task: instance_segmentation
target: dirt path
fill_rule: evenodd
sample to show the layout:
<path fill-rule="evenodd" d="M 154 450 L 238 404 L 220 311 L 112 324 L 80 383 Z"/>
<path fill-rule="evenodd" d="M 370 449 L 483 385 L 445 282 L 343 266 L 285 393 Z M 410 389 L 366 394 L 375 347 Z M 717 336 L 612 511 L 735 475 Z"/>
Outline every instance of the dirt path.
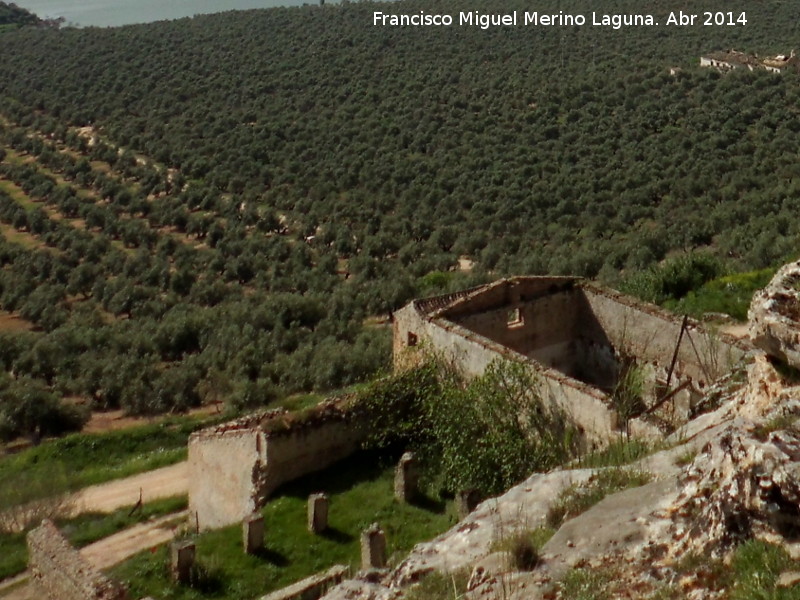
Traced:
<path fill-rule="evenodd" d="M 182 511 L 145 523 L 137 525 L 89 545 L 80 550 L 81 555 L 92 565 L 99 569 L 105 569 L 121 562 L 141 551 L 166 543 L 175 537 L 178 528 L 188 515 L 188 511 Z M 38 600 L 37 596 L 27 583 L 27 575 L 22 575 L 0 583 L 0 597 L 4 600 Z M 11 590 L 4 594 L 4 590 Z"/>
<path fill-rule="evenodd" d="M 188 510 L 183 512 L 170 514 L 150 522 L 137 525 L 89 545 L 80 550 L 81 555 L 91 564 L 99 569 L 105 569 L 121 562 L 143 550 L 163 544 L 174 538 L 179 525 L 185 521 L 188 515 Z"/>
<path fill-rule="evenodd" d="M 121 507 L 134 505 L 139 501 L 141 491 L 143 503 L 161 498 L 184 495 L 188 492 L 188 465 L 185 461 L 176 464 L 123 479 L 88 487 L 76 494 L 72 514 L 77 515 L 86 512 L 111 512 Z"/>

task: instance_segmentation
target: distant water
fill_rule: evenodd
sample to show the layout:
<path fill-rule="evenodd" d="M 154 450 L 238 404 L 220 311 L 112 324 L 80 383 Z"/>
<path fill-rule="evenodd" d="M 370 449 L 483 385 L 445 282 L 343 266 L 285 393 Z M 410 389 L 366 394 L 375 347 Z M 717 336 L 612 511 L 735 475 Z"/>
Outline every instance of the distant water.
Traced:
<path fill-rule="evenodd" d="M 55 18 L 62 17 L 70 24 L 80 26 L 115 26 L 180 18 L 194 15 L 236 10 L 308 4 L 319 4 L 318 0 L 123 0 L 12 0 L 18 5 L 33 12 L 43 18 Z"/>

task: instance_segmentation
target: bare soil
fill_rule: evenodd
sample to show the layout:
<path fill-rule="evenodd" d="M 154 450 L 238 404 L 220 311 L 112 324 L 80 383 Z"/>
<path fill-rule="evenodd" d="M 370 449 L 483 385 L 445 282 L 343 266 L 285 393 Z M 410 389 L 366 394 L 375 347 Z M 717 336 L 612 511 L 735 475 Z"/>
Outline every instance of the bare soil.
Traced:
<path fill-rule="evenodd" d="M 5 311 L 0 310 L 0 331 L 7 331 L 11 332 L 28 331 L 34 329 L 34 324 L 15 314 Z"/>
<path fill-rule="evenodd" d="M 156 423 L 163 420 L 164 416 L 154 417 L 146 417 L 126 415 L 123 410 L 110 410 L 112 411 L 93 412 L 89 420 L 82 430 L 83 433 L 100 433 L 109 431 L 120 430 L 133 427 Z M 218 414 L 222 409 L 221 405 L 208 404 L 197 408 L 192 409 L 186 413 L 189 416 L 198 416 L 202 417 Z M 2 329 L 2 321 L 0 321 L 0 329 Z"/>
<path fill-rule="evenodd" d="M 163 498 L 188 494 L 188 462 L 179 463 L 123 479 L 88 487 L 76 494 L 72 511 L 75 516 L 84 512 L 102 512 L 109 513 L 119 508 L 136 504 L 141 496 L 144 503 Z"/>

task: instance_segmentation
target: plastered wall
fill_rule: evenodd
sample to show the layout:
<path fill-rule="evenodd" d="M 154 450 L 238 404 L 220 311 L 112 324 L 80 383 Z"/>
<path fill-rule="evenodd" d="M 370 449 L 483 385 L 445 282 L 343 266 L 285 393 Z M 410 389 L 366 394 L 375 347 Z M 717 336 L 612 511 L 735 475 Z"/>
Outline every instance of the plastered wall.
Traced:
<path fill-rule="evenodd" d="M 405 339 L 405 327 L 412 327 L 422 341 L 417 348 L 401 348 L 401 354 L 405 356 L 396 362 L 407 364 L 412 361 L 412 357 L 420 358 L 420 353 L 430 350 L 446 360 L 458 365 L 466 376 L 481 376 L 492 362 L 498 359 L 505 359 L 523 362 L 530 368 L 539 383 L 542 397 L 564 410 L 574 423 L 583 429 L 587 442 L 593 444 L 603 442 L 614 432 L 617 424 L 616 413 L 610 408 L 604 395 L 590 386 L 568 377 L 553 369 L 546 368 L 518 353 L 461 326 L 440 318 L 430 321 L 404 309 L 396 314 L 395 324 L 398 334 Z"/>
<path fill-rule="evenodd" d="M 583 286 L 585 298 L 589 311 L 586 318 L 595 320 L 614 347 L 642 361 L 652 362 L 668 368 L 677 344 L 681 327 L 681 319 L 656 307 L 642 303 L 635 303 L 629 298 L 615 292 L 587 284 Z M 691 319 L 679 348 L 675 376 L 679 378 L 691 377 L 694 381 L 705 386 L 730 369 L 746 352 L 747 348 L 734 339 L 722 334 L 708 332 Z"/>
<path fill-rule="evenodd" d="M 67 541 L 51 521 L 45 520 L 39 527 L 31 531 L 27 537 L 30 579 L 36 591 L 35 598 L 45 600 L 126 600 L 128 596 L 124 586 L 110 579 L 91 566 Z"/>
<path fill-rule="evenodd" d="M 212 529 L 238 522 L 256 509 L 256 482 L 262 463 L 259 436 L 263 437 L 257 427 L 243 430 L 233 430 L 212 434 L 193 434 L 190 438 L 188 448 L 189 474 L 189 505 L 190 513 L 200 530 Z"/>
<path fill-rule="evenodd" d="M 349 411 L 337 408 L 335 400 L 326 407 L 306 418 L 298 418 L 289 413 L 275 412 L 258 417 L 236 422 L 193 434 L 189 441 L 189 503 L 191 514 L 200 530 L 214 529 L 240 522 L 243 518 L 262 507 L 270 495 L 282 484 L 312 472 L 323 469 L 355 452 L 363 438 L 365 430 L 352 420 Z"/>

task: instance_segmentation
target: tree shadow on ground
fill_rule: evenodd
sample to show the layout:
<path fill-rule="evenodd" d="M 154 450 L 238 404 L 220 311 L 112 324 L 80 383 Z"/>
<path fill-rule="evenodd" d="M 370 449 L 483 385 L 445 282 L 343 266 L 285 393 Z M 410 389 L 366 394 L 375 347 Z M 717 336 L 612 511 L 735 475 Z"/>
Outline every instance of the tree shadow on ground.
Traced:
<path fill-rule="evenodd" d="M 278 567 L 284 567 L 288 566 L 290 562 L 287 556 L 280 552 L 266 547 L 263 547 L 256 550 L 253 554 L 258 557 Z"/>
<path fill-rule="evenodd" d="M 347 544 L 352 542 L 355 540 L 355 536 L 339 529 L 334 527 L 329 527 L 324 531 L 319 534 L 319 535 L 324 538 L 340 544 Z"/>

